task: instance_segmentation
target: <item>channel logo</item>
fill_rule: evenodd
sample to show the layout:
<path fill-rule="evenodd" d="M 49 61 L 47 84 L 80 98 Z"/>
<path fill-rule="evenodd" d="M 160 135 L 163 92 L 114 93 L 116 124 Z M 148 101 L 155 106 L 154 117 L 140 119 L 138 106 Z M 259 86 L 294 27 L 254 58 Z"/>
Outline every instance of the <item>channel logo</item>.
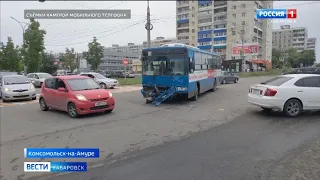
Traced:
<path fill-rule="evenodd" d="M 24 162 L 24 172 L 83 172 L 87 171 L 87 163 L 85 162 Z"/>
<path fill-rule="evenodd" d="M 259 19 L 296 19 L 297 17 L 297 9 L 258 9 L 256 12 L 256 17 Z"/>

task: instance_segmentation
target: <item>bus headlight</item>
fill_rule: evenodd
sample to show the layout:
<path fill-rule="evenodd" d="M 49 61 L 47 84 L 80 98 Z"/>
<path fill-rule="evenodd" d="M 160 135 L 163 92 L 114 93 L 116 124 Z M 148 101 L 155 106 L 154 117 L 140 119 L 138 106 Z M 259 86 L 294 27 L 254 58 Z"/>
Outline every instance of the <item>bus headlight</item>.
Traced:
<path fill-rule="evenodd" d="M 187 87 L 177 87 L 177 91 L 187 91 Z"/>

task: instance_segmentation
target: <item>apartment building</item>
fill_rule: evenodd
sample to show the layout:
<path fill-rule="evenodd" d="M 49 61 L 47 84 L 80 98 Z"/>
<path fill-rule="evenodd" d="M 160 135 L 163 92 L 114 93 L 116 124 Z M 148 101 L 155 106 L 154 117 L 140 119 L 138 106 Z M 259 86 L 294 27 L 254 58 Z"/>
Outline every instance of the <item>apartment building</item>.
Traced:
<path fill-rule="evenodd" d="M 281 29 L 273 30 L 273 35 L 272 44 L 273 48 L 275 48 L 285 50 L 291 48 L 295 48 L 299 51 L 301 51 L 307 49 L 308 32 L 306 27 L 299 27 L 293 28 L 292 29 L 290 25 L 284 25 L 279 28 Z"/>
<path fill-rule="evenodd" d="M 117 44 L 113 44 L 112 47 L 108 47 L 104 49 L 110 51 L 126 52 L 130 52 L 140 54 L 142 50 L 142 49 L 147 48 L 147 42 L 145 41 L 144 40 L 143 44 L 139 44 L 129 43 L 127 44 L 129 45 L 121 46 Z M 154 40 L 151 40 L 151 47 L 160 47 L 160 46 L 165 44 L 176 43 L 177 41 L 177 39 L 175 38 L 170 38 L 158 37 Z"/>
<path fill-rule="evenodd" d="M 254 45 L 258 47 L 258 53 L 245 53 L 245 60 L 256 60 L 258 59 L 271 61 L 272 49 L 272 25 L 270 21 L 258 19 L 256 17 L 256 10 L 259 9 L 273 8 L 273 1 L 212 1 L 203 0 L 199 1 L 178 0 L 176 4 L 177 25 L 176 31 L 178 42 L 197 47 L 203 50 L 212 51 L 212 44 L 213 46 L 213 51 L 220 54 L 224 60 L 239 59 L 239 55 L 233 52 L 233 47 L 241 45 L 242 47 Z M 212 10 L 214 10 L 214 20 L 212 23 Z M 214 39 L 214 43 L 212 43 L 212 38 Z"/>
<path fill-rule="evenodd" d="M 316 40 L 318 39 L 314 38 L 308 38 L 307 41 L 307 49 L 310 50 L 315 50 L 316 48 Z"/>

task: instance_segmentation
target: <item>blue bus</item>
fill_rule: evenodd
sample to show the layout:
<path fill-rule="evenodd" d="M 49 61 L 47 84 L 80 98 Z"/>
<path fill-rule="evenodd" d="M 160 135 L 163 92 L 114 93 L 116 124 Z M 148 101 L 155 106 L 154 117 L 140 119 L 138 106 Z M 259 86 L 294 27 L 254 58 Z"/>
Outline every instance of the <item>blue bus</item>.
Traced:
<path fill-rule="evenodd" d="M 219 84 L 217 76 L 221 71 L 221 58 L 218 54 L 200 50 L 200 49 L 182 44 L 168 44 L 160 47 L 143 49 L 141 57 L 142 65 L 142 88 L 141 92 L 144 98 L 146 98 L 146 103 L 151 103 L 157 106 L 167 99 L 178 96 L 182 96 L 194 101 L 198 99 L 198 95 L 210 90 L 214 92 Z"/>

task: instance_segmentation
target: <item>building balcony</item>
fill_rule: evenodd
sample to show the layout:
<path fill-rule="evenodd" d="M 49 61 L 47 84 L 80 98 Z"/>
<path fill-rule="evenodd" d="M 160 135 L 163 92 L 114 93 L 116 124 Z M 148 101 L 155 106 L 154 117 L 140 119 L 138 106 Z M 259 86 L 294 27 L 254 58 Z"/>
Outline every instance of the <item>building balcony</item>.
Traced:
<path fill-rule="evenodd" d="M 198 20 L 208 19 L 212 19 L 212 14 L 199 14 L 198 16 Z"/>
<path fill-rule="evenodd" d="M 189 29 L 189 26 L 185 26 L 181 27 L 177 27 L 177 30 L 182 30 Z"/>
<path fill-rule="evenodd" d="M 220 8 L 224 6 L 226 7 L 227 5 L 227 1 L 216 1 L 215 0 L 214 5 L 215 10 L 216 8 Z"/>
<path fill-rule="evenodd" d="M 176 21 L 178 22 L 176 23 L 180 24 L 185 23 L 189 23 L 189 19 L 181 19 Z"/>
<path fill-rule="evenodd" d="M 198 5 L 207 4 L 211 3 L 213 1 L 209 0 L 198 0 Z"/>
<path fill-rule="evenodd" d="M 206 7 L 199 7 L 198 10 L 199 12 L 202 11 L 212 10 L 212 6 L 208 6 Z"/>
<path fill-rule="evenodd" d="M 212 24 L 212 22 L 206 22 L 204 23 L 200 23 L 199 22 L 198 27 L 211 26 Z"/>
<path fill-rule="evenodd" d="M 180 43 L 185 44 L 189 43 L 189 39 L 181 39 L 176 42 Z"/>
<path fill-rule="evenodd" d="M 177 15 L 189 14 L 189 11 L 177 11 Z"/>
<path fill-rule="evenodd" d="M 180 37 L 189 36 L 189 32 L 185 32 L 187 33 L 179 33 L 176 35 Z"/>
<path fill-rule="evenodd" d="M 189 7 L 187 6 L 189 6 L 189 2 L 184 2 L 186 3 L 177 3 L 177 8 Z"/>

